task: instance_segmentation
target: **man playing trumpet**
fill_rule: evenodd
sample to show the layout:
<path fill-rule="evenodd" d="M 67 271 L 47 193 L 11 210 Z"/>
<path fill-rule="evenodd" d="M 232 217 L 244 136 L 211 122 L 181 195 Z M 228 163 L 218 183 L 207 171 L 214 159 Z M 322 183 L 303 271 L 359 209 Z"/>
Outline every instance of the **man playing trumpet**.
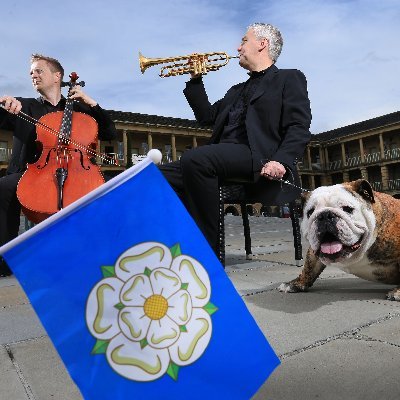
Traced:
<path fill-rule="evenodd" d="M 252 183 L 250 187 L 264 203 L 273 205 L 285 203 L 294 199 L 300 193 L 282 192 L 279 183 L 273 180 L 295 175 L 297 159 L 302 157 L 305 147 L 310 138 L 311 113 L 305 76 L 298 70 L 281 70 L 274 66 L 281 52 L 283 43 L 281 32 L 271 25 L 262 23 L 255 23 L 250 25 L 238 48 L 240 66 L 249 71 L 249 77 L 246 82 L 233 86 L 222 99 L 213 104 L 209 102 L 204 86 L 201 74 L 192 74 L 183 91 L 200 125 L 213 125 L 213 133 L 208 145 L 197 147 L 184 152 L 179 162 L 168 163 L 160 167 L 164 175 L 181 199 L 214 250 L 218 255 L 219 245 L 219 186 L 227 181 L 238 180 Z"/>

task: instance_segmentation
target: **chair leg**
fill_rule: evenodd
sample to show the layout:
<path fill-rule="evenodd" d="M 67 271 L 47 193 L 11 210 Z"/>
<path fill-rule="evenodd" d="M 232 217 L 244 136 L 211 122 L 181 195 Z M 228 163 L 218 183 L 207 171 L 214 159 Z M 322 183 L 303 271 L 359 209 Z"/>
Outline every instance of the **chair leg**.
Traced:
<path fill-rule="evenodd" d="M 303 265 L 301 261 L 303 260 L 302 253 L 302 249 L 301 236 L 299 219 L 299 215 L 297 211 L 296 204 L 295 202 L 293 202 L 289 203 L 290 216 L 292 223 L 293 234 L 295 254 L 296 265 L 299 267 Z"/>
<path fill-rule="evenodd" d="M 217 255 L 223 267 L 225 268 L 225 228 L 224 219 L 225 215 L 224 210 L 224 204 L 222 192 L 222 190 L 220 187 L 219 192 L 220 197 L 219 212 L 219 244 L 218 253 Z"/>
<path fill-rule="evenodd" d="M 242 202 L 240 205 L 241 211 L 244 230 L 245 243 L 246 259 L 252 259 L 251 241 L 250 228 L 248 214 L 246 205 L 247 204 Z"/>

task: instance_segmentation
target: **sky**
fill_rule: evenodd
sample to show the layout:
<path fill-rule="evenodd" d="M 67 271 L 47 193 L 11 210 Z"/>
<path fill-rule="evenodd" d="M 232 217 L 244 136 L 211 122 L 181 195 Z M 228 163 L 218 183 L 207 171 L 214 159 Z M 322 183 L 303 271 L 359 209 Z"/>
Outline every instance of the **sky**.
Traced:
<path fill-rule="evenodd" d="M 86 82 L 85 92 L 106 109 L 180 118 L 195 119 L 182 92 L 189 75 L 166 78 L 158 77 L 160 66 L 154 66 L 141 73 L 139 67 L 139 50 L 147 58 L 165 58 L 205 52 L 224 51 L 233 56 L 237 54 L 237 48 L 249 25 L 254 22 L 270 23 L 281 30 L 284 41 L 283 51 L 276 64 L 278 68 L 298 68 L 306 75 L 313 117 L 311 132 L 316 134 L 400 110 L 400 0 L 394 0 L 251 0 L 112 0 L 91 0 L 70 2 L 9 0 L 1 4 L 0 45 L 0 95 L 36 97 L 29 78 L 29 61 L 31 53 L 41 53 L 58 59 L 64 67 L 67 77 L 73 70 Z M 247 80 L 246 71 L 239 66 L 236 58 L 216 72 L 211 72 L 204 77 L 205 86 L 211 103 L 220 99 L 232 85 Z"/>

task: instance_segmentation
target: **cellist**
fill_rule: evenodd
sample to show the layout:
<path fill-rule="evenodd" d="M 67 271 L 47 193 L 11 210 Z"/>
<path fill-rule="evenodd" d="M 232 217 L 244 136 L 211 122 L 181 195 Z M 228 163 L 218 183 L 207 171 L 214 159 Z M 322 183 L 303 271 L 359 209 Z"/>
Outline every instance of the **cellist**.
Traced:
<path fill-rule="evenodd" d="M 25 98 L 6 96 L 0 96 L 0 102 L 3 106 L 0 110 L 0 128 L 13 131 L 13 143 L 11 159 L 5 176 L 0 178 L 0 245 L 4 244 L 17 236 L 19 228 L 21 207 L 16 195 L 17 185 L 19 180 L 26 168 L 27 163 L 35 162 L 39 155 L 35 143 L 36 136 L 35 125 L 15 116 L 21 111 L 37 120 L 47 113 L 64 110 L 66 99 L 61 93 L 61 85 L 63 80 L 64 70 L 59 61 L 53 58 L 34 53 L 31 58 L 30 74 L 33 87 L 41 96 L 37 98 Z M 102 140 L 113 140 L 116 136 L 115 125 L 105 110 L 100 107 L 96 101 L 83 92 L 81 86 L 77 85 L 71 89 L 69 97 L 74 99 L 74 110 L 91 116 L 98 122 L 98 137 Z M 3 259 L 0 259 L 0 276 L 6 276 L 12 274 Z"/>

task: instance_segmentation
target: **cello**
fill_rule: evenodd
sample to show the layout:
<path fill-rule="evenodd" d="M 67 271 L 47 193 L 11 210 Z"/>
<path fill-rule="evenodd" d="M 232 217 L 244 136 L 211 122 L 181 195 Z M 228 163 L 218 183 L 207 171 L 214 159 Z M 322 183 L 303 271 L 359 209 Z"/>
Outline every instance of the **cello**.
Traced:
<path fill-rule="evenodd" d="M 43 116 L 36 122 L 37 146 L 42 151 L 37 161 L 28 165 L 27 169 L 20 179 L 17 188 L 17 196 L 24 213 L 30 221 L 37 223 L 42 221 L 104 183 L 104 178 L 99 166 L 95 162 L 93 155 L 97 144 L 98 125 L 94 118 L 84 113 L 73 111 L 73 100 L 67 97 L 64 111 L 51 112 Z M 77 83 L 78 75 L 73 71 L 70 75 L 71 81 L 65 84 L 72 88 L 76 85 L 84 86 L 84 82 Z"/>

